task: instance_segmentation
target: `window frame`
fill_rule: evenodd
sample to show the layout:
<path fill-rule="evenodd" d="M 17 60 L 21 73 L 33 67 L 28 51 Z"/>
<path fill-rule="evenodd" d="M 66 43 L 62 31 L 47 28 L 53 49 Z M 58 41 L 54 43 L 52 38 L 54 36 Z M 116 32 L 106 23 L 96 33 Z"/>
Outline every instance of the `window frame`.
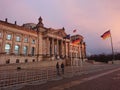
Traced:
<path fill-rule="evenodd" d="M 11 48 L 11 44 L 7 43 L 6 42 L 5 46 L 5 52 L 8 54 L 10 54 Z M 9 47 L 6 46 L 7 45 L 9 45 Z M 8 49 L 6 49 L 6 48 L 10 48 Z"/>
<path fill-rule="evenodd" d="M 7 41 L 8 40 L 11 40 L 12 38 L 12 34 L 8 33 L 6 36 Z"/>
<path fill-rule="evenodd" d="M 28 54 L 28 47 L 29 46 L 24 46 L 23 49 L 23 54 L 26 55 Z M 26 51 L 25 48 L 25 47 L 26 47 Z"/>
<path fill-rule="evenodd" d="M 28 43 L 28 37 L 25 37 L 24 40 L 25 43 Z"/>
<path fill-rule="evenodd" d="M 34 44 L 36 43 L 36 40 L 34 39 L 33 38 L 31 43 Z"/>
<path fill-rule="evenodd" d="M 16 42 L 20 42 L 21 40 L 21 36 L 17 35 L 16 38 Z"/>
<path fill-rule="evenodd" d="M 15 45 L 14 48 L 14 52 L 15 54 L 19 54 L 20 50 L 20 46 L 19 45 Z M 18 46 L 17 50 L 16 47 L 16 46 Z"/>

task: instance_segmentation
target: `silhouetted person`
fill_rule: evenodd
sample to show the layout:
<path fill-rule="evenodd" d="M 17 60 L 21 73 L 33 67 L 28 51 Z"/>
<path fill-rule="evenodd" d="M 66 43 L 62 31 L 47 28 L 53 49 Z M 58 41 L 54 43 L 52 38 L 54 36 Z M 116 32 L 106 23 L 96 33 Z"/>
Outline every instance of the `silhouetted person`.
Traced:
<path fill-rule="evenodd" d="M 63 63 L 61 64 L 62 74 L 64 74 L 64 64 Z"/>
<path fill-rule="evenodd" d="M 59 75 L 59 63 L 57 61 L 56 67 L 57 71 L 57 75 Z"/>

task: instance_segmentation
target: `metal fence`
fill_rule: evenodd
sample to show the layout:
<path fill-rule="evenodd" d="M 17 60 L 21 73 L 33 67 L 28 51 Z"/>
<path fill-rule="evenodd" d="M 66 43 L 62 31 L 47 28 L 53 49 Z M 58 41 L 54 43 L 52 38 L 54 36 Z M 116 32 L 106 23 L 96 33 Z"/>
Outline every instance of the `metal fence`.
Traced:
<path fill-rule="evenodd" d="M 91 70 L 102 69 L 99 67 L 93 67 L 89 66 L 88 68 L 87 66 L 85 67 L 80 68 L 82 67 L 65 67 L 65 70 L 64 75 L 62 73 L 60 68 L 60 75 L 57 75 L 56 70 L 56 68 L 54 67 L 48 67 L 44 68 L 36 69 L 23 70 L 15 71 L 15 70 L 11 72 L 12 71 L 6 72 L 0 72 L 0 88 L 13 85 L 19 84 L 28 83 L 36 81 L 42 82 L 46 82 L 50 80 L 57 79 L 59 77 L 63 77 L 65 74 L 66 76 L 71 75 L 76 75 L 84 71 L 85 73 L 85 71 L 89 71 L 91 68 Z M 102 67 L 103 69 L 103 66 Z"/>
<path fill-rule="evenodd" d="M 28 83 L 36 81 L 42 82 L 46 82 L 50 80 L 57 79 L 58 77 L 62 77 L 63 76 L 61 68 L 60 71 L 60 75 L 57 75 L 57 72 L 55 67 L 45 67 L 47 68 L 33 69 L 26 70 L 22 70 L 14 71 L 16 70 L 12 71 L 4 72 L 0 72 L 0 87 L 4 87 L 12 85 L 20 84 L 24 83 Z M 73 68 L 75 67 L 65 67 L 65 74 L 73 75 L 73 72 L 80 72 L 80 67 L 76 68 L 78 67 Z"/>

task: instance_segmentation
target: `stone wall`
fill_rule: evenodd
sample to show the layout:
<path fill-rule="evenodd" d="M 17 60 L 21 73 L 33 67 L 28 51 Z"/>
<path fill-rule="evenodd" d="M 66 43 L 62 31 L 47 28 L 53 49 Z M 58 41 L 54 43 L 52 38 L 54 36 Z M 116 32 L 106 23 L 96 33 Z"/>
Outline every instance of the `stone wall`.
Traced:
<path fill-rule="evenodd" d="M 55 60 L 53 61 L 44 61 L 34 62 L 24 63 L 12 64 L 8 64 L 0 65 L 0 70 L 15 70 L 18 68 L 16 67 L 20 67 L 24 70 L 25 69 L 35 69 L 39 68 L 46 67 L 54 66 L 55 67 L 57 62 L 59 62 L 59 65 L 61 65 L 62 61 L 65 65 L 65 61 L 63 60 Z"/>

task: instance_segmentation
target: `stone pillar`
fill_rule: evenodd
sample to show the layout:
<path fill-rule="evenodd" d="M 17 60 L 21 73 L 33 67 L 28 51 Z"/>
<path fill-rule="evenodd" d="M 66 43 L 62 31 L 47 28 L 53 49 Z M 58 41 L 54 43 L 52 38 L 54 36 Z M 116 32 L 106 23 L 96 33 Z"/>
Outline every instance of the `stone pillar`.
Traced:
<path fill-rule="evenodd" d="M 46 42 L 47 48 L 47 53 L 49 56 L 50 52 L 50 44 L 49 37 L 47 37 L 47 44 Z"/>
<path fill-rule="evenodd" d="M 22 34 L 20 38 L 21 38 L 21 41 L 20 52 L 18 53 L 23 54 L 23 50 L 24 46 L 23 47 L 24 43 L 24 35 Z"/>
<path fill-rule="evenodd" d="M 63 48 L 62 52 L 64 57 L 65 55 L 65 42 L 63 41 L 62 50 Z"/>
<path fill-rule="evenodd" d="M 68 44 L 68 57 L 70 57 L 70 41 Z"/>
<path fill-rule="evenodd" d="M 81 46 L 79 44 L 79 56 L 81 60 Z"/>
<path fill-rule="evenodd" d="M 59 55 L 59 47 L 58 38 L 57 40 L 57 46 L 56 51 L 57 49 L 57 55 Z"/>
<path fill-rule="evenodd" d="M 66 58 L 66 42 L 65 40 L 64 47 L 64 51 L 65 53 L 64 52 Z"/>
<path fill-rule="evenodd" d="M 54 43 L 54 39 L 52 37 L 52 53 L 54 56 L 54 46 L 55 48 Z"/>
<path fill-rule="evenodd" d="M 31 44 L 31 40 L 32 40 L 30 36 L 29 37 L 29 41 L 28 52 L 26 53 L 31 54 L 31 47 L 32 49 Z"/>
<path fill-rule="evenodd" d="M 61 55 L 63 56 L 64 47 L 63 46 L 63 41 L 61 39 Z"/>
<path fill-rule="evenodd" d="M 15 33 L 13 33 L 12 39 L 11 52 L 14 53 L 15 45 L 15 41 L 16 41 L 15 37 Z"/>
<path fill-rule="evenodd" d="M 1 47 L 2 45 L 1 52 L 5 52 L 5 46 L 6 42 L 5 44 L 6 38 L 6 33 L 7 32 L 3 31 L 3 36 L 2 43 Z"/>
<path fill-rule="evenodd" d="M 66 55 L 68 58 L 68 42 L 66 42 Z"/>

